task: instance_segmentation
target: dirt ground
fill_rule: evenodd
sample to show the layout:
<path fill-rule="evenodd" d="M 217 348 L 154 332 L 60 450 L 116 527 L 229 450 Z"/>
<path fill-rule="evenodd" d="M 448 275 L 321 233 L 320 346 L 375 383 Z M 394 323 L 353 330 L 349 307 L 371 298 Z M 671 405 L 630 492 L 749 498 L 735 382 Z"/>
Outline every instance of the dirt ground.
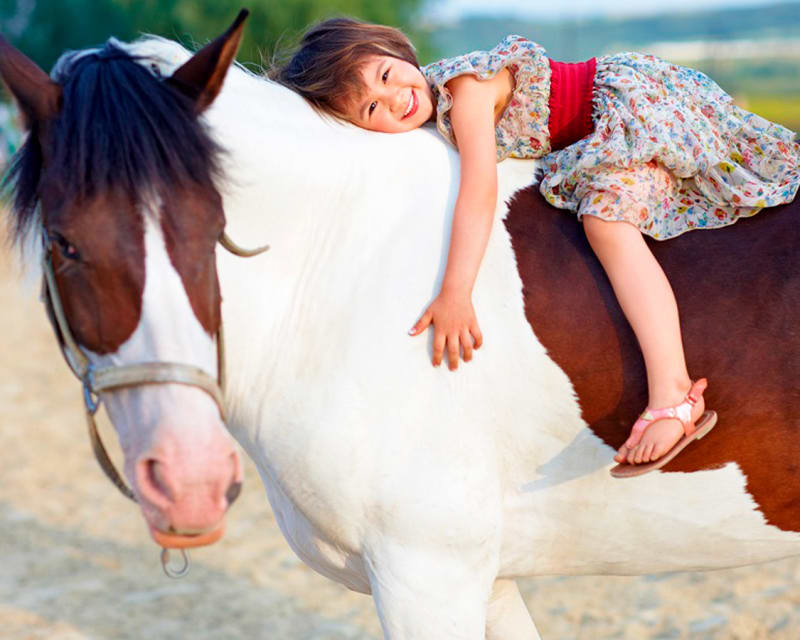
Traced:
<path fill-rule="evenodd" d="M 92 456 L 81 409 L 80 390 L 60 356 L 33 287 L 27 293 L 20 286 L 7 251 L 0 253 L 0 526 L 0 638 L 66 640 L 91 639 L 285 639 L 289 640 L 378 639 L 382 635 L 370 598 L 350 592 L 311 571 L 294 556 L 280 534 L 254 468 L 248 460 L 244 493 L 228 515 L 228 533 L 217 545 L 192 552 L 192 572 L 182 580 L 167 579 L 160 569 L 159 550 L 151 541 L 137 508 L 118 493 L 103 475 Z M 794 639 L 800 636 L 800 558 L 758 566 L 701 574 L 674 574 L 628 578 L 596 577 L 525 579 L 520 586 L 543 638 L 550 640 L 619 638 L 624 639 Z M 107 446 L 116 442 L 109 426 L 105 430 Z"/>

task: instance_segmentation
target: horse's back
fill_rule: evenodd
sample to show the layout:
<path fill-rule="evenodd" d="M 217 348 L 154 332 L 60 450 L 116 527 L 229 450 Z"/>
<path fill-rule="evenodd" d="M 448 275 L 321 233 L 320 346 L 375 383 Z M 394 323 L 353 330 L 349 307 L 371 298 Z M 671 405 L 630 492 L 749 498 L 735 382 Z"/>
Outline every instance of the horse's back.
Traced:
<path fill-rule="evenodd" d="M 793 508 L 800 496 L 796 480 L 800 455 L 800 334 L 795 325 L 800 309 L 800 274 L 797 269 L 799 201 L 763 212 L 726 228 L 688 233 L 668 242 L 648 242 L 672 284 L 681 314 L 684 343 L 690 374 L 708 377 L 707 406 L 719 412 L 719 426 L 707 437 L 687 449 L 664 470 L 690 472 L 736 463 L 747 478 L 747 488 L 770 524 L 785 530 L 800 531 L 800 510 Z M 554 360 L 569 376 L 579 397 L 584 419 L 603 441 L 616 448 L 622 444 L 637 413 L 644 408 L 647 398 L 646 373 L 637 342 L 621 311 L 606 277 L 574 216 L 548 206 L 534 186 L 516 195 L 506 219 L 522 280 L 527 320 Z"/>

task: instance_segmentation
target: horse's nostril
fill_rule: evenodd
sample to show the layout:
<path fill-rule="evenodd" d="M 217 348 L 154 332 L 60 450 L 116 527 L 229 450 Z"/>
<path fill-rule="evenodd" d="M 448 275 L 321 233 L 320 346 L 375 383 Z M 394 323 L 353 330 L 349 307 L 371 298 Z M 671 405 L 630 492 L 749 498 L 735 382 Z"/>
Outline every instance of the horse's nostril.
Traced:
<path fill-rule="evenodd" d="M 147 461 L 147 476 L 150 483 L 153 488 L 169 500 L 173 500 L 174 499 L 169 489 L 166 481 L 164 465 L 159 461 L 151 459 Z"/>
<path fill-rule="evenodd" d="M 226 498 L 229 506 L 233 504 L 240 494 L 242 486 L 242 482 L 233 482 L 229 487 L 226 492 Z"/>
<path fill-rule="evenodd" d="M 174 499 L 173 486 L 169 478 L 169 471 L 165 464 L 155 458 L 139 459 L 136 466 L 136 482 L 140 497 L 160 509 L 167 509 Z"/>

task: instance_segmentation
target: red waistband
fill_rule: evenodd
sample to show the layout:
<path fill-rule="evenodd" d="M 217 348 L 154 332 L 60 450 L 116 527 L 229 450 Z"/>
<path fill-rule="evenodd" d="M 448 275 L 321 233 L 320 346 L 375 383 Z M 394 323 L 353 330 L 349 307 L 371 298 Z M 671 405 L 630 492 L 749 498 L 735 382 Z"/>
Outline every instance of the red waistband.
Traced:
<path fill-rule="evenodd" d="M 551 71 L 548 126 L 552 150 L 559 150 L 587 136 L 593 131 L 592 108 L 593 86 L 597 59 L 593 58 L 587 61 L 575 63 L 564 63 L 548 59 Z"/>

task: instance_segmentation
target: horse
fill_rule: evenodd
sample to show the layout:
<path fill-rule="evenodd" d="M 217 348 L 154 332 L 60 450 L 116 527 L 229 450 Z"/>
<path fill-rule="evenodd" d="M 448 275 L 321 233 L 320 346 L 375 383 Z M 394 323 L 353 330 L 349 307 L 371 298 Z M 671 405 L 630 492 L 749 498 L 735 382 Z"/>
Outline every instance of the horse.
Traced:
<path fill-rule="evenodd" d="M 170 549 L 217 540 L 242 474 L 229 432 L 256 464 L 278 524 L 293 551 L 313 569 L 351 589 L 372 594 L 386 638 L 523 640 L 540 637 L 514 582 L 520 576 L 709 570 L 766 561 L 800 554 L 800 487 L 797 483 L 800 337 L 793 323 L 800 308 L 797 202 L 713 232 L 696 231 L 653 247 L 679 298 L 689 367 L 709 377 L 708 405 L 720 413 L 719 427 L 665 467 L 633 481 L 609 477 L 612 456 L 646 398 L 644 369 L 633 337 L 575 218 L 546 206 L 533 185 L 536 161 L 506 160 L 498 166 L 500 196 L 492 232 L 473 298 L 486 340 L 473 361 L 454 372 L 430 366 L 431 341 L 407 336 L 407 330 L 438 289 L 446 258 L 451 213 L 458 181 L 458 157 L 429 127 L 397 136 L 367 132 L 321 117 L 294 93 L 233 64 L 246 15 L 194 55 L 175 42 L 154 38 L 67 54 L 49 76 L 4 40 L 0 45 L 0 73 L 20 104 L 30 132 L 11 172 L 16 198 L 11 223 L 20 253 L 35 274 L 43 263 L 57 334 L 87 359 L 78 365 L 88 408 L 105 404 L 125 455 L 124 472 L 155 542 Z M 271 244 L 271 251 L 246 259 L 214 249 L 227 234 L 246 245 Z"/>

